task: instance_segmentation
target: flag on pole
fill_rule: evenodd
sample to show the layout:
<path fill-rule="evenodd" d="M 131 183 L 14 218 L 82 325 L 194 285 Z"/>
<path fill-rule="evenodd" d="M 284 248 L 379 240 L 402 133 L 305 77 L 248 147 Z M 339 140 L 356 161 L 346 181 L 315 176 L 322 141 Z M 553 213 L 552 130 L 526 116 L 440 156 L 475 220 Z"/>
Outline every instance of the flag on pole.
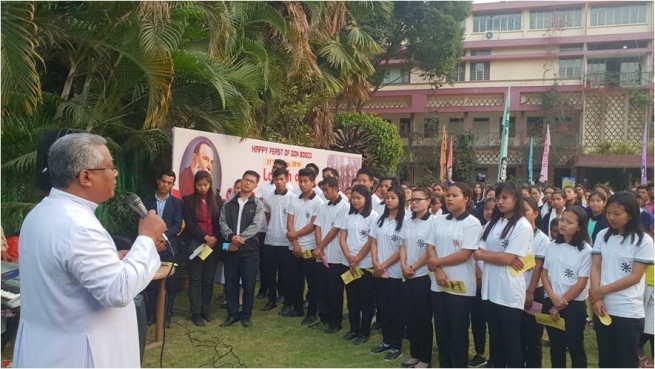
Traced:
<path fill-rule="evenodd" d="M 641 167 L 641 184 L 643 185 L 647 184 L 647 129 L 647 124 L 644 125 L 643 140 L 642 146 Z"/>
<path fill-rule="evenodd" d="M 448 156 L 447 163 L 447 177 L 449 181 L 452 181 L 453 167 L 453 138 L 451 135 L 450 139 L 450 143 Z"/>
<path fill-rule="evenodd" d="M 444 123 L 443 130 L 441 147 L 440 158 L 440 181 L 444 181 L 446 177 L 446 158 L 447 136 L 447 131 L 446 126 Z"/>
<path fill-rule="evenodd" d="M 551 145 L 549 125 L 547 125 L 546 140 L 545 138 L 541 170 L 539 180 L 540 183 L 544 183 L 547 182 L 548 178 L 549 151 L 550 143 Z"/>
<path fill-rule="evenodd" d="M 533 184 L 533 139 L 531 136 L 530 138 L 529 154 L 528 169 L 528 180 L 530 184 Z"/>
<path fill-rule="evenodd" d="M 498 182 L 502 182 L 506 181 L 507 159 L 508 143 L 509 125 L 510 101 L 510 97 L 511 87 L 508 87 L 508 89 L 505 100 L 505 104 L 502 121 L 502 131 L 500 151 L 499 159 L 498 176 Z"/>

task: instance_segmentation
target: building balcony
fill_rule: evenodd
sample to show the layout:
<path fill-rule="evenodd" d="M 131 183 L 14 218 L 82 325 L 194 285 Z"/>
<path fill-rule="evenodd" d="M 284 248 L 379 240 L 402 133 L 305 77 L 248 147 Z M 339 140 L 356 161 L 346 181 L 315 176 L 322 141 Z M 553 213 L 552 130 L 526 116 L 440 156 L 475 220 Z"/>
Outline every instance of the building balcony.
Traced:
<path fill-rule="evenodd" d="M 648 86 L 653 83 L 653 72 L 614 72 L 606 71 L 604 72 L 592 72 L 585 75 L 584 85 L 587 87 L 596 88 L 636 87 Z"/>
<path fill-rule="evenodd" d="M 500 148 L 502 136 L 500 132 L 472 132 L 474 136 L 474 148 L 481 149 Z M 551 148 L 567 149 L 579 147 L 580 146 L 578 133 L 574 132 L 559 133 L 551 131 Z M 421 133 L 413 133 L 411 138 L 403 138 L 403 146 L 416 148 L 423 147 L 429 147 L 438 148 L 441 144 L 441 136 L 435 137 L 426 137 Z M 529 148 L 530 135 L 526 132 L 516 132 L 508 137 L 508 148 L 518 149 Z M 541 134 L 533 136 L 534 148 L 543 147 L 545 140 L 545 134 Z"/>

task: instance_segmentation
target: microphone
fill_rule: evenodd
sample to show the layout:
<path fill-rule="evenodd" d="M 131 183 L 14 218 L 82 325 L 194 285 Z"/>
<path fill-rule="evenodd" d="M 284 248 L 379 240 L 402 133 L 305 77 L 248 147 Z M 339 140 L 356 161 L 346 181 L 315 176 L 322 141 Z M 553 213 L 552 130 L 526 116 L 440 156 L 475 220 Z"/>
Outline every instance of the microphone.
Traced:
<path fill-rule="evenodd" d="M 147 215 L 147 211 L 139 196 L 135 194 L 132 194 L 127 197 L 125 201 L 128 206 L 133 210 L 142 218 L 143 218 Z M 176 256 L 169 241 L 166 235 L 162 234 L 159 240 L 165 243 L 169 252 L 174 257 Z"/>

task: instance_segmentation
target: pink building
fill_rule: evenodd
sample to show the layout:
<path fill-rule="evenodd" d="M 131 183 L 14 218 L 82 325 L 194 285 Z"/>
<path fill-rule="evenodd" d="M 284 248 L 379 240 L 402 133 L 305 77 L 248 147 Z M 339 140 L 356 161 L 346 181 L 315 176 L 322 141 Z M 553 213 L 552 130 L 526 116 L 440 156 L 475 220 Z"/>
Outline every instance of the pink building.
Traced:
<path fill-rule="evenodd" d="M 535 181 L 539 176 L 546 123 L 550 124 L 552 142 L 549 181 L 561 186 L 562 176 L 572 176 L 592 184 L 610 179 L 615 187 L 625 187 L 639 176 L 639 155 L 618 155 L 610 161 L 598 156 L 623 147 L 637 147 L 640 154 L 644 124 L 648 125 L 649 142 L 653 141 L 652 89 L 653 84 L 653 2 L 510 1 L 506 2 L 474 4 L 465 23 L 464 55 L 457 73 L 438 90 L 421 77 L 419 70 L 403 75 L 399 67 L 391 69 L 385 80 L 387 84 L 378 91 L 366 106 L 365 111 L 374 112 L 397 125 L 404 141 L 407 161 L 414 163 L 412 171 L 415 178 L 431 172 L 438 176 L 440 135 L 444 124 L 451 135 L 465 130 L 475 135 L 475 149 L 479 164 L 475 174 L 486 175 L 487 182 L 496 182 L 500 141 L 500 124 L 508 86 L 512 86 L 510 100 L 511 108 L 508 175 L 527 179 L 528 141 L 532 136 L 535 141 L 533 168 Z M 654 165 L 651 154 L 648 167 Z"/>

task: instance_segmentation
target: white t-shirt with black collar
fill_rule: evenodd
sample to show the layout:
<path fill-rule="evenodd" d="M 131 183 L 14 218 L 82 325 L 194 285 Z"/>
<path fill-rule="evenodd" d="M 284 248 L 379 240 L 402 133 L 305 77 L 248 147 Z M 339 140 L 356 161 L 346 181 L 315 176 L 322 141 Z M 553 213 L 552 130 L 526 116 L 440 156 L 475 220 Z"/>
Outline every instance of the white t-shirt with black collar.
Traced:
<path fill-rule="evenodd" d="M 438 258 L 442 258 L 463 250 L 477 250 L 482 227 L 478 219 L 467 212 L 454 219 L 450 214 L 433 217 L 432 232 L 429 242 L 429 247 L 434 247 Z M 448 291 L 445 292 L 463 296 L 476 296 L 475 261 L 471 255 L 467 260 L 462 263 L 455 265 L 444 265 L 442 268 L 449 280 L 460 280 L 465 282 L 467 292 L 459 294 Z M 436 279 L 433 273 L 431 277 L 431 290 L 434 292 L 443 292 L 442 287 L 436 283 Z"/>
<path fill-rule="evenodd" d="M 544 259 L 546 250 L 551 241 L 549 237 L 542 231 L 538 227 L 534 232 L 533 243 L 532 248 L 532 252 L 535 256 L 535 259 Z M 528 289 L 534 272 L 534 267 L 524 273 L 526 282 L 526 290 Z M 537 288 L 542 287 L 541 277 L 539 278 Z"/>
<path fill-rule="evenodd" d="M 349 210 L 349 205 L 341 196 L 333 203 L 329 201 L 321 206 L 314 223 L 316 226 L 321 227 L 321 235 L 322 239 L 334 228 L 338 228 L 338 221 L 346 216 Z M 328 263 L 333 264 L 341 264 L 342 254 L 339 243 L 339 234 L 322 250 L 328 259 Z M 317 262 L 321 262 L 318 259 Z"/>
<path fill-rule="evenodd" d="M 371 230 L 370 236 L 376 240 L 377 244 L 377 258 L 379 263 L 383 263 L 399 250 L 400 246 L 403 242 L 404 233 L 403 229 L 406 225 L 407 220 L 405 218 L 403 225 L 400 230 L 396 231 L 397 223 L 395 219 L 391 221 L 385 218 L 381 227 L 378 224 L 378 220 L 376 220 L 374 226 Z M 402 275 L 399 258 L 398 260 L 386 269 L 389 278 L 400 279 Z"/>
<path fill-rule="evenodd" d="M 264 243 L 267 245 L 285 247 L 289 247 L 290 243 L 286 237 L 288 212 L 294 195 L 289 191 L 285 189 L 285 191 L 281 193 L 271 192 L 264 200 L 264 208 L 265 212 L 270 214 L 270 220 L 269 220 Z"/>
<path fill-rule="evenodd" d="M 507 307 L 520 309 L 524 308 L 526 286 L 525 277 L 520 274 L 514 278 L 511 274 L 507 265 L 497 265 L 486 262 L 483 264 L 482 293 L 482 299 Z M 489 251 L 503 253 L 510 253 L 520 257 L 525 257 L 531 250 L 533 239 L 533 229 L 529 222 L 522 216 L 509 232 L 506 238 L 501 239 L 502 232 L 508 222 L 505 218 L 499 219 L 488 235 L 486 241 L 480 240 L 479 247 Z"/>
<path fill-rule="evenodd" d="M 419 259 L 424 256 L 427 250 L 427 245 L 431 238 L 432 226 L 434 219 L 427 211 L 421 219 L 405 219 L 403 224 L 404 241 L 406 252 L 406 263 L 409 267 Z M 414 274 L 409 278 L 414 278 L 428 275 L 429 271 L 426 263 L 418 269 L 414 271 Z"/>
<path fill-rule="evenodd" d="M 303 199 L 301 194 L 297 197 L 294 196 L 291 202 L 288 214 L 290 215 L 294 215 L 294 220 L 293 224 L 296 231 L 298 231 L 310 224 L 312 216 L 317 216 L 321 207 L 324 203 L 316 193 L 312 193 L 307 199 Z M 308 249 L 313 251 L 316 247 L 316 241 L 314 231 L 308 234 L 297 238 L 298 243 L 303 250 Z M 292 250 L 293 248 L 290 244 L 289 249 Z"/>
<path fill-rule="evenodd" d="M 559 243 L 551 242 L 547 247 L 545 254 L 544 265 L 544 270 L 548 270 L 548 278 L 555 294 L 559 296 L 564 296 L 569 289 L 578 282 L 579 277 L 590 277 L 592 257 L 591 255 L 592 249 L 590 245 L 586 243 L 581 251 L 575 246 L 565 243 Z M 589 288 L 588 282 L 585 287 L 579 295 L 574 298 L 575 301 L 585 301 L 588 296 Z"/>
<path fill-rule="evenodd" d="M 273 182 L 265 182 L 263 183 L 259 184 L 255 191 L 255 196 L 261 199 L 265 206 L 266 204 L 266 198 L 275 192 L 275 186 Z M 267 232 L 268 227 L 268 223 L 265 218 L 259 231 L 260 232 Z M 290 183 L 286 183 L 286 188 L 289 192 L 293 192 L 293 187 Z"/>
<path fill-rule="evenodd" d="M 624 278 L 632 274 L 633 268 L 635 262 L 652 265 L 654 256 L 653 239 L 645 232 L 640 243 L 636 234 L 633 240 L 631 236 L 625 237 L 608 228 L 600 231 L 596 237 L 592 253 L 594 255 L 600 255 L 602 259 L 601 266 L 601 275 L 600 286 L 607 285 Z M 608 294 L 603 299 L 607 312 L 611 315 L 628 318 L 644 318 L 645 314 L 643 301 L 644 287 L 644 276 L 640 282 L 623 290 Z M 607 232 L 613 232 L 606 243 L 604 239 Z"/>
<path fill-rule="evenodd" d="M 357 213 L 353 214 L 349 214 L 345 217 L 338 219 L 338 225 L 341 230 L 347 232 L 347 238 L 346 242 L 350 256 L 357 256 L 365 244 L 368 240 L 370 231 L 376 226 L 375 222 L 378 218 L 378 213 L 372 210 L 368 217 L 364 218 L 361 214 Z M 370 252 L 357 264 L 361 268 L 373 268 Z M 342 260 L 342 265 L 350 266 L 345 256 Z"/>

